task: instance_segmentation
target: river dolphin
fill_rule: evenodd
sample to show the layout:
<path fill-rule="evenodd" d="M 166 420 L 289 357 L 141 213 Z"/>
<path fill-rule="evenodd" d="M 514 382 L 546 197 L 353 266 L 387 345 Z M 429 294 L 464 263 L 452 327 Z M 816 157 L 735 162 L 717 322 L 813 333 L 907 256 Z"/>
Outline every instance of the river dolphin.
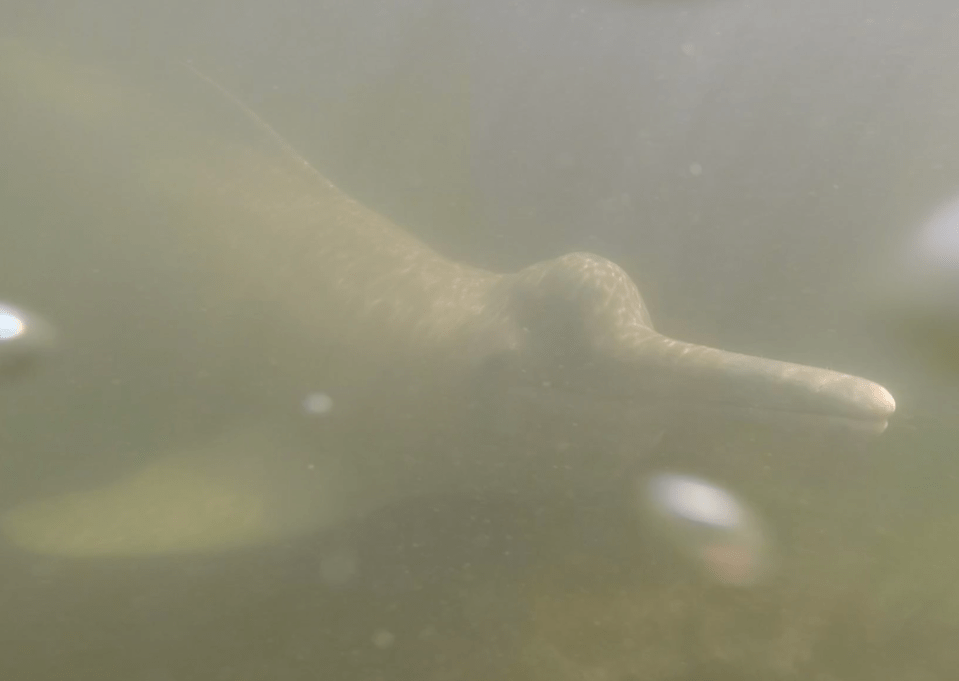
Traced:
<path fill-rule="evenodd" d="M 860 377 L 677 341 L 656 332 L 639 291 L 625 270 L 598 254 L 575 252 L 504 275 L 453 261 L 334 186 L 266 125 L 225 92 L 183 67 L 109 69 L 10 42 L 0 44 L 0 87 L 4 100 L 0 131 L 10 180 L 4 201 L 16 203 L 17 234 L 0 253 L 0 293 L 43 310 L 58 330 L 60 354 L 3 415 L 6 449 L 48 459 L 55 448 L 63 464 L 110 450 L 105 469 L 80 485 L 68 478 L 7 505 L 0 522 L 4 538 L 25 551 L 58 556 L 129 556 L 233 549 L 339 525 L 401 499 L 438 492 L 525 492 L 612 485 L 655 448 L 664 429 L 693 427 L 703 415 L 826 422 L 881 432 L 896 406 L 888 390 Z M 45 418 L 25 426 L 28 412 Z"/>

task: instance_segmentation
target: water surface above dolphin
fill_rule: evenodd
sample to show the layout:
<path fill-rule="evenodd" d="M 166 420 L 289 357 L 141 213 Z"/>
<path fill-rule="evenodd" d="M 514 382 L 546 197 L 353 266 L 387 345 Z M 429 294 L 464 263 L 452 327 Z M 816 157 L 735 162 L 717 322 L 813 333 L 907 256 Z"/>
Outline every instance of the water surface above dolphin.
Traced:
<path fill-rule="evenodd" d="M 17 203 L 16 247 L 0 253 L 0 295 L 27 295 L 56 325 L 65 355 L 2 417 L 12 433 L 4 447 L 40 458 L 54 447 L 76 447 L 75 459 L 110 451 L 124 471 L 22 500 L 6 508 L 0 524 L 7 539 L 26 551 L 63 556 L 115 556 L 226 550 L 334 526 L 406 497 L 456 490 L 465 493 L 617 489 L 623 471 L 640 467 L 664 429 L 693 427 L 703 415 L 787 423 L 796 420 L 881 433 L 896 406 L 890 394 L 875 382 L 839 372 L 749 356 L 673 340 L 656 332 L 636 285 L 622 268 L 594 253 L 573 253 L 503 275 L 452 261 L 337 189 L 251 113 L 182 66 L 145 67 L 133 78 L 10 42 L 0 44 L 0 89 L 11 102 L 0 115 L 0 134 L 16 179 L 5 200 Z M 321 393 L 329 402 L 320 417 L 298 408 L 308 395 Z M 29 426 L 24 414 L 45 415 L 44 428 Z"/>

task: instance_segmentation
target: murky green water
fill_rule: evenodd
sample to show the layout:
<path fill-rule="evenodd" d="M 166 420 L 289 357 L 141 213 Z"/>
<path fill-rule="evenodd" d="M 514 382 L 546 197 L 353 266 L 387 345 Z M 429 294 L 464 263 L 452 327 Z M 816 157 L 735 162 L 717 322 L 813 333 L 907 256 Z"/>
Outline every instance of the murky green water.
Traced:
<path fill-rule="evenodd" d="M 823 249 L 822 274 L 757 265 L 759 282 L 721 268 L 712 287 L 696 282 L 707 275 L 679 257 L 683 242 L 659 251 L 685 265 L 656 284 L 637 266 L 650 256 L 594 242 L 639 281 L 665 329 L 682 337 L 877 377 L 897 395 L 899 411 L 878 438 L 730 421 L 700 433 L 700 415 L 664 420 L 666 434 L 583 407 L 535 422 L 506 398 L 489 400 L 496 365 L 478 373 L 490 382 L 444 379 L 460 364 L 436 351 L 419 364 L 391 365 L 390 323 L 405 313 L 343 321 L 363 300 L 333 306 L 308 276 L 311 259 L 339 237 L 292 240 L 290 215 L 323 215 L 330 205 L 315 176 L 294 174 L 278 142 L 187 69 L 166 81 L 154 58 L 94 60 L 38 35 L 37 18 L 31 33 L 1 36 L 0 110 L 0 299 L 34 307 L 62 331 L 59 350 L 29 375 L 0 388 L 0 509 L 5 517 L 0 566 L 0 676 L 27 680 L 222 681 L 297 680 L 738 681 L 933 681 L 951 679 L 959 659 L 959 548 L 954 367 L 892 339 L 870 337 L 834 286 L 845 279 L 827 266 L 840 256 L 811 237 L 805 250 Z M 606 454 L 618 448 L 649 454 L 648 470 L 691 470 L 740 494 L 773 528 L 776 567 L 767 581 L 747 589 L 716 585 L 666 540 L 646 531 L 633 503 L 601 485 L 632 473 Z M 362 163 L 341 172 L 363 200 L 424 221 L 409 228 L 459 262 L 524 266 L 529 249 L 542 259 L 583 247 L 589 236 L 547 231 L 548 216 L 523 213 L 540 230 L 492 235 L 477 226 L 516 197 L 496 208 L 423 189 L 414 169 L 446 167 L 451 177 L 472 177 L 462 129 L 450 131 L 436 158 L 410 140 L 411 169 L 386 165 L 419 193 L 363 186 Z M 463 91 L 401 80 L 380 98 L 436 114 L 416 129 L 463 117 Z M 779 252 L 774 234 L 759 239 L 729 238 L 729 249 Z M 383 465 L 387 455 L 412 463 L 404 495 L 389 496 L 401 467 Z M 824 199 L 810 212 L 845 215 L 859 204 Z M 585 491 L 534 485 L 539 479 L 588 479 Z M 468 465 L 497 483 L 453 487 Z M 567 441 L 596 443 L 585 467 Z M 338 512 L 361 494 L 389 505 L 355 502 L 363 517 Z M 717 207 L 734 232 L 736 199 Z M 377 93 L 354 92 L 377 119 Z M 284 100 L 281 93 L 262 106 L 283 118 Z M 320 140 L 335 160 L 350 145 Z M 341 462 L 358 463 L 359 477 L 341 476 Z M 356 270 L 346 268 L 335 281 L 347 289 Z M 706 245 L 685 245 L 710 265 Z M 327 109 L 348 119 L 347 99 Z M 594 432 L 576 441 L 579 417 Z M 672 278 L 690 299 L 666 291 Z M 289 130 L 305 114 L 286 111 Z M 372 255 L 365 282 L 379 278 Z M 533 463 L 512 469 L 518 451 Z M 791 286 L 822 279 L 822 290 Z M 389 295 L 390 281 L 366 297 Z M 560 153 L 563 173 L 576 166 Z M 317 474 L 333 483 L 312 488 Z M 539 446 L 557 457 L 535 458 Z"/>

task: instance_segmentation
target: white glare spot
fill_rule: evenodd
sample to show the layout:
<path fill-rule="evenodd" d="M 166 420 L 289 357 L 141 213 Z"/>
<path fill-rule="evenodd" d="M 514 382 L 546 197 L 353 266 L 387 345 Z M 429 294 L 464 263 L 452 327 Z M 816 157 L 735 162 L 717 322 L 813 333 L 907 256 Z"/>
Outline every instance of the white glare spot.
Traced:
<path fill-rule="evenodd" d="M 710 484 L 691 477 L 679 476 L 662 476 L 653 481 L 653 493 L 658 503 L 671 512 L 695 522 L 722 527 L 733 527 L 742 521 L 742 511 L 737 501 L 726 492 Z"/>
<path fill-rule="evenodd" d="M 305 412 L 314 415 L 322 415 L 327 413 L 332 409 L 333 403 L 332 398 L 324 393 L 317 392 L 307 395 L 302 402 L 302 406 Z"/>
<path fill-rule="evenodd" d="M 703 168 L 701 164 L 693 162 L 695 163 L 690 164 L 689 168 L 689 172 L 694 176 L 698 176 L 702 174 Z"/>
<path fill-rule="evenodd" d="M 956 256 L 959 251 L 959 200 L 940 207 L 922 229 L 916 246 L 920 256 L 925 263 L 933 264 L 941 268 L 955 269 L 958 260 Z"/>
<path fill-rule="evenodd" d="M 372 638 L 373 645 L 380 649 L 386 649 L 390 647 L 394 644 L 395 640 L 394 634 L 387 630 L 380 630 L 375 632 Z"/>
<path fill-rule="evenodd" d="M 0 310 L 0 340 L 7 340 L 21 335 L 24 331 L 25 327 L 21 319 L 11 312 L 4 310 Z"/>

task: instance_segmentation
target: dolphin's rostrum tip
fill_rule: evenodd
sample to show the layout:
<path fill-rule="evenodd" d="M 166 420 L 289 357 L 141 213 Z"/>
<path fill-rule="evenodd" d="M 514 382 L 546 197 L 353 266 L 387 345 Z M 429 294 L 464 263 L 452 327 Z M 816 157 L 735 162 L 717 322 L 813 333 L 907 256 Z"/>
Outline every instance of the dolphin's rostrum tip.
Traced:
<path fill-rule="evenodd" d="M 894 398 L 888 390 L 880 385 L 876 384 L 872 384 L 872 396 L 876 411 L 887 417 L 892 415 L 896 409 L 896 403 Z"/>

